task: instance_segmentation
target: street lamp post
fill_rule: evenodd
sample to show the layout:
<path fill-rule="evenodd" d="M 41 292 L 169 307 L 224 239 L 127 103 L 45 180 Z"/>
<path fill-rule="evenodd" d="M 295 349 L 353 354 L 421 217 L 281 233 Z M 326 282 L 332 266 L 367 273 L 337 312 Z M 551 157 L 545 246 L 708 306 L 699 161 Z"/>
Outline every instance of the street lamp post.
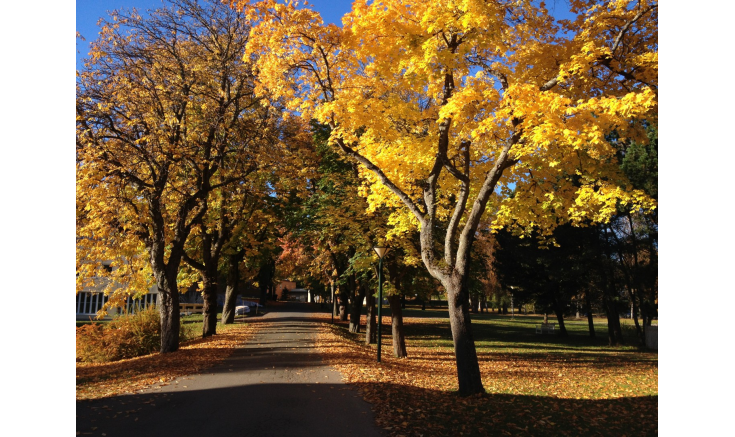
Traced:
<path fill-rule="evenodd" d="M 513 290 L 517 287 L 513 286 L 510 286 L 511 290 L 511 307 L 512 315 L 511 320 L 514 320 L 514 307 Z"/>
<path fill-rule="evenodd" d="M 331 312 L 331 323 L 334 324 L 335 305 L 335 297 L 334 284 L 335 278 L 339 275 L 336 269 L 336 267 L 332 273 L 331 286 L 331 302 L 332 308 L 330 312 Z"/>
<path fill-rule="evenodd" d="M 387 253 L 389 249 L 388 247 L 383 247 L 375 246 L 374 249 L 379 257 L 379 267 L 378 271 L 379 273 L 378 277 L 379 287 L 378 308 L 378 312 L 377 316 L 378 318 L 377 335 L 377 362 L 380 363 L 381 361 L 381 349 L 382 317 L 381 313 L 382 303 L 382 259 Z"/>

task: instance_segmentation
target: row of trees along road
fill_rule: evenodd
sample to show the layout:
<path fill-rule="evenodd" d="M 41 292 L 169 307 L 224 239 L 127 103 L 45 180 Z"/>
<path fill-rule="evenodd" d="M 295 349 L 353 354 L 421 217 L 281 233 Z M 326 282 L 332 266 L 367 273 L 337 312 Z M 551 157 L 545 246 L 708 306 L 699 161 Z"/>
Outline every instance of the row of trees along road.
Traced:
<path fill-rule="evenodd" d="M 153 277 L 159 290 L 162 334 L 161 352 L 178 350 L 179 314 L 179 284 L 183 260 L 199 272 L 205 305 L 204 336 L 216 333 L 216 272 L 224 254 L 227 259 L 247 249 L 248 232 L 258 228 L 245 223 L 282 180 L 280 174 L 298 174 L 301 147 L 310 141 L 300 120 L 283 111 L 276 99 L 254 93 L 255 82 L 251 59 L 242 58 L 251 31 L 245 14 L 215 2 L 199 4 L 191 0 L 177 0 L 144 18 L 135 11 L 112 13 L 110 21 L 103 21 L 100 38 L 91 45 L 90 56 L 77 80 L 77 118 L 78 264 L 80 272 L 78 286 L 82 288 L 100 265 L 83 260 L 116 260 L 118 265 L 135 265 L 127 269 L 117 269 L 119 280 L 128 285 L 128 292 L 146 292 L 148 283 L 141 280 L 134 284 L 123 273 L 144 267 L 150 275 L 136 272 L 135 278 Z"/>
<path fill-rule="evenodd" d="M 315 289 L 319 282 L 337 286 L 333 309 L 334 315 L 345 321 L 349 318 L 349 331 L 359 333 L 363 301 L 367 302 L 366 344 L 374 343 L 376 334 L 375 293 L 377 286 L 377 266 L 372 246 L 384 243 L 384 236 L 391 234 L 386 207 L 371 211 L 360 191 L 365 182 L 359 175 L 358 163 L 348 157 L 341 157 L 327 142 L 330 135 L 329 126 L 314 125 L 314 142 L 318 159 L 315 177 L 309 181 L 307 199 L 288 206 L 289 234 L 282 240 L 283 252 L 278 264 L 286 266 L 278 274 L 297 279 Z M 385 292 L 391 307 L 394 354 L 399 357 L 407 357 L 402 321 L 401 293 L 404 289 L 402 283 L 422 275 L 415 268 L 420 262 L 416 248 L 418 242 L 415 232 L 407 235 L 395 236 L 391 244 L 393 248 L 386 259 Z"/>
<path fill-rule="evenodd" d="M 368 201 L 397 208 L 390 218 L 397 228 L 419 229 L 422 263 L 447 291 L 461 396 L 484 392 L 472 333 L 467 289 L 468 259 L 478 224 L 486 212 L 493 228 L 513 226 L 529 234 L 534 230 L 548 235 L 560 223 L 606 222 L 620 203 L 650 210 L 656 203 L 643 192 L 621 184 L 614 148 L 604 136 L 615 130 L 620 141 L 647 140 L 641 120 L 655 121 L 657 114 L 657 3 L 649 1 L 570 1 L 573 20 L 556 21 L 541 2 L 406 2 L 395 0 L 380 2 L 356 1 L 340 27 L 324 23 L 316 11 L 268 0 L 254 4 L 259 19 L 248 44 L 247 55 L 258 54 L 258 93 L 272 92 L 285 99 L 288 108 L 331 127 L 330 143 L 361 164 L 360 171 L 370 183 Z M 242 1 L 239 6 L 249 9 L 254 6 Z M 578 183 L 565 175 L 578 175 Z M 513 183 L 516 195 L 508 196 Z"/>
<path fill-rule="evenodd" d="M 149 269 L 162 293 L 163 352 L 175 350 L 178 312 L 173 309 L 181 260 L 189 262 L 203 278 L 216 248 L 222 214 L 230 224 L 239 221 L 217 196 L 232 202 L 228 187 L 258 187 L 259 198 L 283 195 L 269 189 L 308 166 L 278 172 L 282 165 L 311 159 L 314 148 L 300 147 L 309 121 L 325 127 L 329 149 L 339 151 L 354 177 L 355 200 L 331 211 L 370 212 L 324 228 L 324 234 L 290 226 L 284 234 L 297 253 L 298 244 L 317 254 L 309 274 L 323 284 L 337 279 L 360 302 L 358 288 L 367 289 L 374 261 L 368 247 L 388 240 L 402 262 L 412 264 L 412 256 L 446 290 L 461 396 L 484 392 L 469 317 L 469 276 L 472 246 L 481 224 L 492 230 L 509 229 L 518 234 L 550 236 L 559 225 L 606 224 L 622 205 L 634 212 L 655 210 L 656 200 L 631 184 L 619 168 L 619 150 L 631 144 L 648 144 L 645 127 L 657 122 L 657 3 L 649 1 L 570 1 L 572 20 L 558 22 L 541 3 L 529 1 L 355 2 L 342 27 L 323 23 L 318 13 L 306 7 L 272 1 L 236 2 L 230 12 L 218 4 L 175 0 L 172 9 L 151 14 L 151 19 L 116 12 L 91 50 L 91 57 L 80 77 L 77 102 L 79 231 L 93 259 L 124 259 Z M 405 280 L 386 258 L 389 282 L 397 292 Z M 293 179 L 293 190 L 310 185 Z M 237 67 L 245 74 L 235 80 Z"/>

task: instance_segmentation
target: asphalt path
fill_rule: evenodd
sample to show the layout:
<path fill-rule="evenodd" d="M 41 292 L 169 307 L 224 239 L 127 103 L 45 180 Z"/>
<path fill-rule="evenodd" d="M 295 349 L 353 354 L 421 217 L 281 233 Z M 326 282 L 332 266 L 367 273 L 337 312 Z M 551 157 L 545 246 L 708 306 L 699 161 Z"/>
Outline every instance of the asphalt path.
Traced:
<path fill-rule="evenodd" d="M 291 303 L 274 308 L 261 317 L 251 319 L 256 323 L 266 323 L 251 340 L 238 349 L 226 360 L 203 373 L 182 377 L 165 385 L 157 385 L 137 393 L 90 401 L 77 401 L 77 435 L 154 437 L 217 436 L 337 436 L 376 437 L 382 434 L 375 424 L 371 405 L 363 400 L 356 390 L 343 383 L 339 372 L 323 363 L 315 347 L 317 323 L 310 319 L 309 304 Z"/>

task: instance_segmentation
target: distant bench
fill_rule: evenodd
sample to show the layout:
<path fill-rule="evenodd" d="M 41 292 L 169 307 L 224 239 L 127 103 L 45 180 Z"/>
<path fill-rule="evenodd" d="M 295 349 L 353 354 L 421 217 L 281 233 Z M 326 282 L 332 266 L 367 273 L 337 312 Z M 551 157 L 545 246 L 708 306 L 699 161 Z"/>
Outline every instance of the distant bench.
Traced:
<path fill-rule="evenodd" d="M 194 303 L 195 304 L 185 303 L 180 303 L 180 314 L 183 315 L 199 314 L 203 314 L 203 308 L 204 304 L 200 304 Z"/>
<path fill-rule="evenodd" d="M 542 323 L 536 325 L 536 333 L 539 334 L 550 334 L 555 332 L 555 323 Z"/>

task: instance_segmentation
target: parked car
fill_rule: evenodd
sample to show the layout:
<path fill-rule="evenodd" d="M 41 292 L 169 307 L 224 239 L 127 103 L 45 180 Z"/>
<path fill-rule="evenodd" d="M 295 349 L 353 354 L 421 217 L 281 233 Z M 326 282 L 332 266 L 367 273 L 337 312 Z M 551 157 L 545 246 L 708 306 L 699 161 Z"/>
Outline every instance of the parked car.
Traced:
<path fill-rule="evenodd" d="M 240 316 L 242 315 L 249 314 L 250 312 L 250 307 L 247 305 L 243 305 L 239 306 L 236 306 L 235 313 L 236 316 Z"/>

